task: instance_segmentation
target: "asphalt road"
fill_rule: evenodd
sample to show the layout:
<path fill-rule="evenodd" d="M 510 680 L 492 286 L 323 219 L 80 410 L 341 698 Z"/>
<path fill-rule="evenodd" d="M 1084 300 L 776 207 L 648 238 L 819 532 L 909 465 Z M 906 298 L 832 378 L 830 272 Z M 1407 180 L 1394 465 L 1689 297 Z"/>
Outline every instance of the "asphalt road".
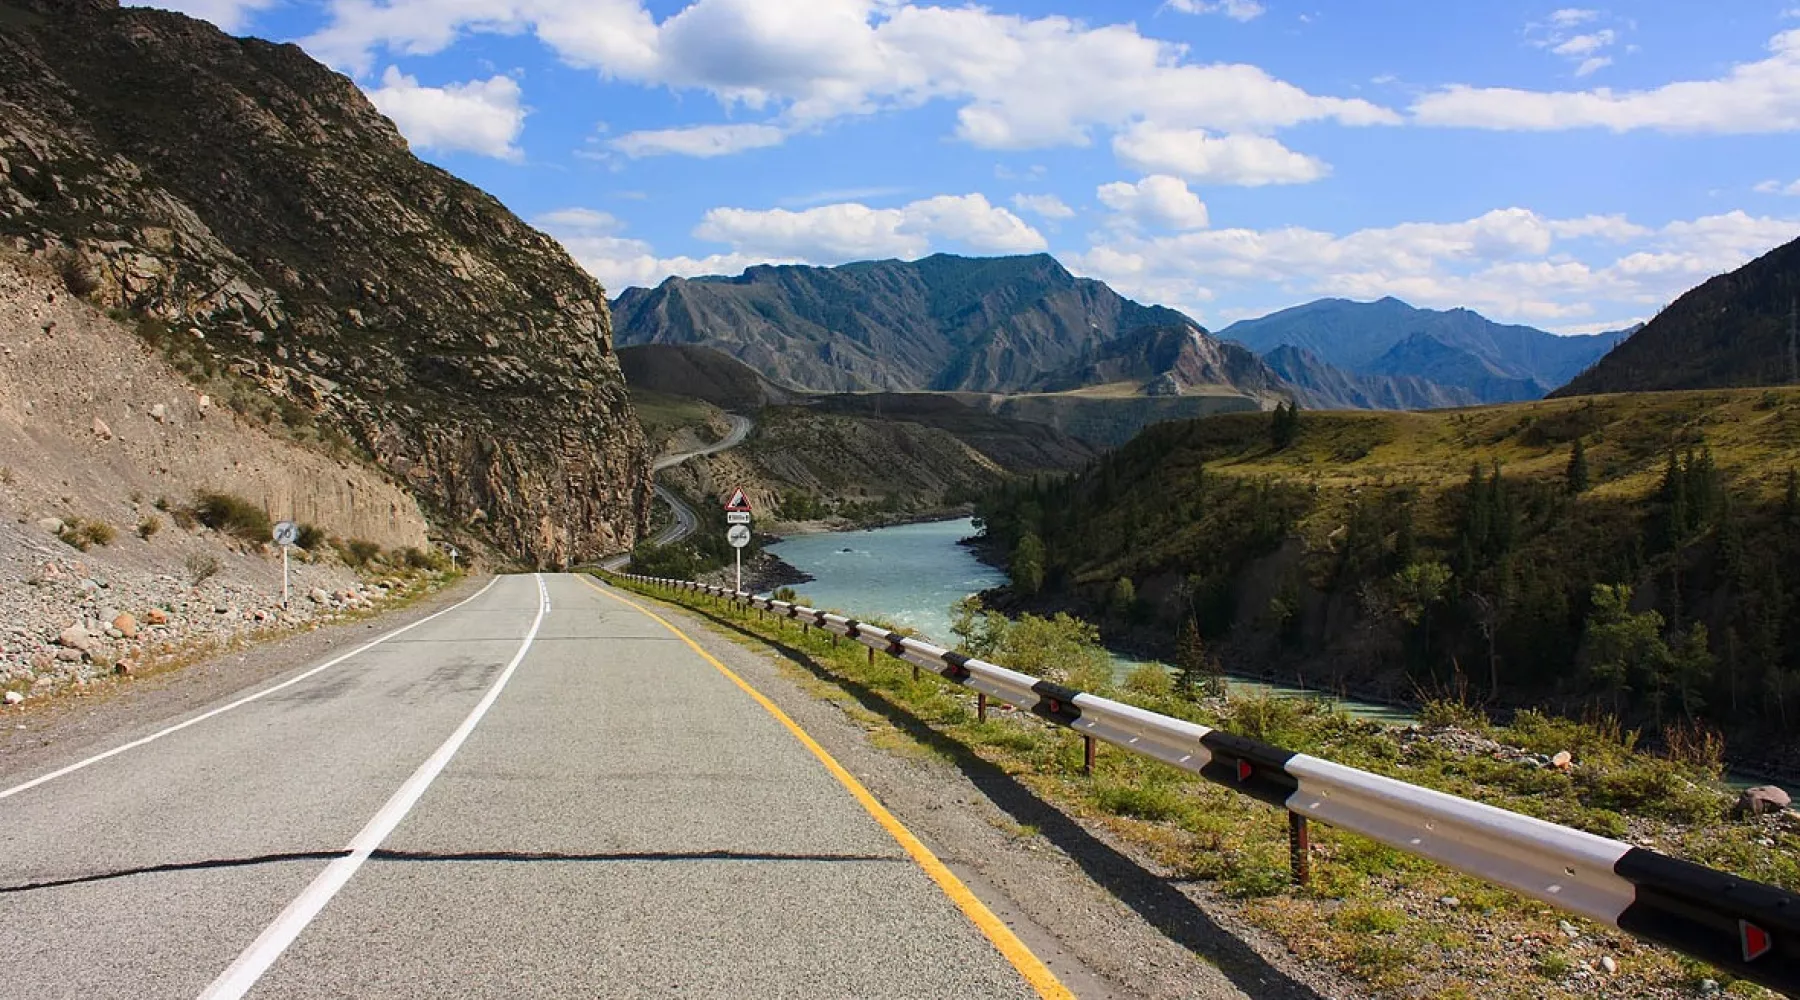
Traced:
<path fill-rule="evenodd" d="M 653 473 L 679 465 L 693 458 L 715 454 L 735 448 L 743 442 L 753 427 L 753 423 L 749 418 L 733 414 L 726 414 L 731 426 L 726 436 L 717 442 L 699 449 L 671 453 L 656 459 L 653 465 Z M 698 516 L 678 495 L 658 484 L 652 483 L 656 496 L 671 507 L 675 520 L 651 539 L 651 544 L 658 547 L 677 543 L 692 535 L 698 527 Z M 630 554 L 621 554 L 602 563 L 608 570 L 619 571 L 630 563 Z"/>
<path fill-rule="evenodd" d="M 659 622 L 573 576 L 504 576 L 466 602 L 333 665 L 291 676 L 284 687 L 171 732 L 120 734 L 142 742 L 52 777 L 15 773 L 0 780 L 0 996 L 40 998 L 349 997 L 1029 997 L 1043 994 L 1025 980 L 1033 959 L 988 927 L 893 829 L 755 696 Z"/>

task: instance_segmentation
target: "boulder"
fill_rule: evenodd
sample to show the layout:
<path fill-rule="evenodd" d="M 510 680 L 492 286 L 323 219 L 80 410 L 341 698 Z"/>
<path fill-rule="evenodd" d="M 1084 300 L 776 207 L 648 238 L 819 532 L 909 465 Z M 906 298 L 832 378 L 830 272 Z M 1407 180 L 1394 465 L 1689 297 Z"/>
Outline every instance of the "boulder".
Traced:
<path fill-rule="evenodd" d="M 111 627 L 118 630 L 124 639 L 135 639 L 138 634 L 138 624 L 136 618 L 128 613 L 120 613 L 111 620 Z"/>
<path fill-rule="evenodd" d="M 164 423 L 167 419 L 167 408 L 165 404 L 157 403 L 152 406 L 149 411 L 149 415 L 158 423 Z"/>
<path fill-rule="evenodd" d="M 137 666 L 133 660 L 129 659 L 121 659 L 114 666 L 113 671 L 115 675 L 128 677 L 134 675 L 137 670 Z"/>
<path fill-rule="evenodd" d="M 57 643 L 63 647 L 85 652 L 93 647 L 95 640 L 85 629 L 77 626 L 64 629 L 57 638 Z"/>
<path fill-rule="evenodd" d="M 312 602 L 318 604 L 324 604 L 329 603 L 331 599 L 331 595 L 322 588 L 316 587 L 311 589 L 308 595 L 308 599 Z"/>
<path fill-rule="evenodd" d="M 102 440 L 110 440 L 115 436 L 110 428 L 100 417 L 96 416 L 93 421 L 92 426 L 92 431 L 94 435 Z"/>
<path fill-rule="evenodd" d="M 1766 785 L 1744 789 L 1733 809 L 1733 814 L 1737 816 L 1756 816 L 1780 812 L 1791 804 L 1791 799 L 1788 793 L 1776 786 Z"/>
<path fill-rule="evenodd" d="M 17 691 L 9 690 L 4 694 L 4 702 L 8 705 L 17 705 L 26 699 L 23 694 Z"/>
<path fill-rule="evenodd" d="M 152 608 L 146 612 L 145 619 L 148 624 L 153 625 L 166 625 L 169 621 L 169 616 L 167 612 L 160 608 Z"/>
<path fill-rule="evenodd" d="M 37 520 L 36 526 L 50 534 L 60 534 L 66 526 L 60 518 L 52 517 L 48 517 Z M 56 576 L 53 572 L 50 576 Z"/>

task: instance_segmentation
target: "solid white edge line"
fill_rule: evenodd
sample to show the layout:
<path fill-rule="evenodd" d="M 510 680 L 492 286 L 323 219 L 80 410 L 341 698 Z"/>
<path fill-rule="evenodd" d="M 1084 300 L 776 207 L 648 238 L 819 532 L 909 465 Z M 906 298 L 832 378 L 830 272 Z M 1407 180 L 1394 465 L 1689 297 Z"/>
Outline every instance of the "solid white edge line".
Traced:
<path fill-rule="evenodd" d="M 534 573 L 540 600 L 537 614 L 519 649 L 475 708 L 451 736 L 406 780 L 348 845 L 349 855 L 336 859 L 312 881 L 224 972 L 200 995 L 200 1000 L 236 1000 L 247 993 L 401 822 L 469 736 L 503 690 L 532 645 L 550 603 L 544 577 Z"/>
<path fill-rule="evenodd" d="M 282 682 L 154 733 L 69 765 L 0 792 L 1 800 L 174 733 L 292 686 L 389 640 L 457 609 L 475 600 L 492 588 L 499 578 L 495 576 L 477 593 L 452 606 L 385 634 L 375 640 Z"/>

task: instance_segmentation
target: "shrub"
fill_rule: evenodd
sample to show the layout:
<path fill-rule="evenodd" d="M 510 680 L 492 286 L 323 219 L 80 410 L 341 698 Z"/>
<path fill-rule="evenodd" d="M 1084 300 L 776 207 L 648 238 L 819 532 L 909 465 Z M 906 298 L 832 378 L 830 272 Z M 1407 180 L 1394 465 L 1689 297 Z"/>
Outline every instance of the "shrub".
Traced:
<path fill-rule="evenodd" d="M 408 568 L 421 570 L 440 571 L 447 568 L 449 563 L 447 555 L 434 549 L 420 549 L 416 547 L 407 547 L 400 552 L 399 557 L 401 563 Z"/>
<path fill-rule="evenodd" d="M 360 567 L 364 566 L 380 558 L 382 550 L 380 544 L 364 539 L 349 539 L 340 550 L 340 554 L 349 565 Z"/>
<path fill-rule="evenodd" d="M 157 534 L 162 526 L 161 518 L 151 515 L 140 518 L 136 530 L 139 537 L 147 541 Z"/>
<path fill-rule="evenodd" d="M 309 523 L 303 523 L 298 526 L 296 545 L 300 548 L 310 552 L 315 551 L 326 543 L 326 534 L 324 529 Z"/>
<path fill-rule="evenodd" d="M 1140 665 L 1129 672 L 1124 682 L 1125 688 L 1131 692 L 1152 697 L 1168 696 L 1172 691 L 1174 684 L 1169 670 L 1160 663 L 1148 662 Z"/>
<path fill-rule="evenodd" d="M 112 526 L 104 522 L 72 518 L 66 522 L 58 537 L 63 541 L 80 551 L 87 552 L 93 545 L 108 545 L 116 538 L 116 531 Z"/>
<path fill-rule="evenodd" d="M 217 574 L 222 567 L 219 559 L 211 553 L 192 553 L 185 558 L 184 565 L 192 584 L 196 585 Z"/>
<path fill-rule="evenodd" d="M 195 495 L 193 513 L 196 520 L 210 528 L 231 534 L 246 541 L 261 542 L 269 540 L 273 525 L 267 513 L 259 506 L 243 497 L 218 491 L 203 491 Z"/>

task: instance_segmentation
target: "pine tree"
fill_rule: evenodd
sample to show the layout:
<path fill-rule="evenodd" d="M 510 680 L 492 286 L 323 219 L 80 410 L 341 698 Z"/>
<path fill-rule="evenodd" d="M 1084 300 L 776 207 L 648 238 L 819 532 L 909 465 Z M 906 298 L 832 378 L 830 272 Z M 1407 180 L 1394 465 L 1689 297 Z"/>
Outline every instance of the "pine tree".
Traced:
<path fill-rule="evenodd" d="M 1205 667 L 1205 651 L 1200 637 L 1197 623 L 1192 615 L 1184 617 L 1177 639 L 1175 687 L 1182 697 L 1192 699 L 1197 697 Z"/>
<path fill-rule="evenodd" d="M 1582 437 L 1577 436 L 1574 440 L 1566 473 L 1567 492 L 1571 495 L 1578 495 L 1590 488 L 1589 473 Z"/>
<path fill-rule="evenodd" d="M 1299 428 L 1298 405 L 1290 401 L 1279 404 L 1273 413 L 1271 425 L 1272 442 L 1275 450 L 1283 450 L 1291 445 L 1297 436 Z"/>

